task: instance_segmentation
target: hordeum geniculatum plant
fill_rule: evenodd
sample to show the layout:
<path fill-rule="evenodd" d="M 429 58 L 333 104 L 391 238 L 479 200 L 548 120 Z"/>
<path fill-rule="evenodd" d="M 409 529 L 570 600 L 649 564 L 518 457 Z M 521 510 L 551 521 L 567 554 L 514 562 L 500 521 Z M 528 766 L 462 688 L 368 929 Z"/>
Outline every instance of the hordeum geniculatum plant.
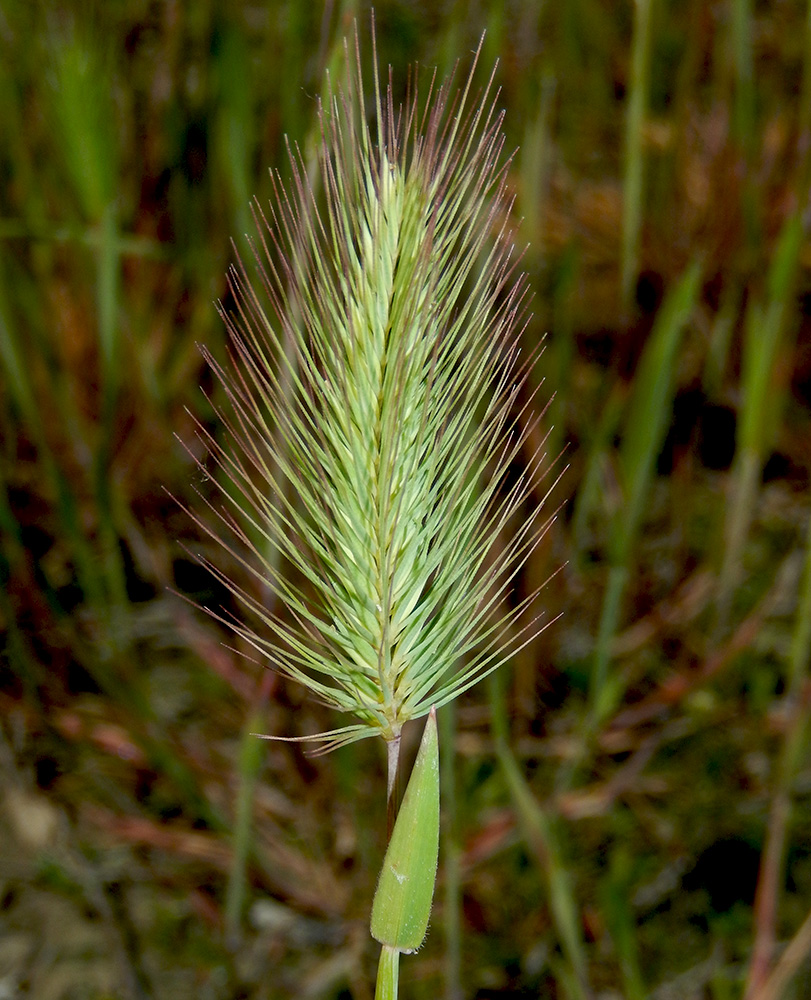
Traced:
<path fill-rule="evenodd" d="M 375 900 L 372 931 L 383 944 L 377 996 L 396 996 L 398 954 L 419 947 L 427 925 L 436 867 L 439 796 L 435 712 L 497 667 L 541 628 L 529 608 L 531 597 L 509 601 L 514 577 L 546 530 L 538 488 L 547 464 L 526 378 L 534 357 L 520 360 L 527 288 L 514 243 L 502 122 L 492 78 L 474 98 L 474 69 L 459 92 L 450 81 L 396 105 L 391 83 L 382 91 L 375 67 L 370 128 L 357 36 L 345 82 L 320 105 L 319 171 L 311 171 L 297 147 L 291 147 L 289 185 L 273 174 L 274 197 L 268 209 L 253 206 L 260 236 L 252 240 L 252 267 L 239 260 L 228 276 L 234 307 L 221 310 L 229 335 L 230 359 L 223 365 L 204 352 L 224 391 L 225 403 L 217 409 L 222 436 L 199 426 L 201 440 L 220 469 L 221 501 L 211 500 L 200 524 L 240 562 L 253 587 L 204 560 L 246 610 L 249 624 L 226 617 L 234 632 L 275 667 L 353 720 L 316 737 L 328 748 L 378 734 L 388 743 L 390 795 L 404 722 L 429 715 L 422 746 L 394 829 Z"/>

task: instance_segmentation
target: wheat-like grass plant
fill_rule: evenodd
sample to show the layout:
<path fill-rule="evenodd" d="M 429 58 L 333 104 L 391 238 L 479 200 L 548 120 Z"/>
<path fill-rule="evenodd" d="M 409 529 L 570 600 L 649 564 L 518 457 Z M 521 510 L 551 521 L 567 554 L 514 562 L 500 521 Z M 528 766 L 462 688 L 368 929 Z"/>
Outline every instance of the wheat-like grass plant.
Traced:
<path fill-rule="evenodd" d="M 273 174 L 274 197 L 268 210 L 253 206 L 260 236 L 251 242 L 253 268 L 240 259 L 228 275 L 235 308 L 221 311 L 229 333 L 230 360 L 222 365 L 205 351 L 228 400 L 218 411 L 224 439 L 199 424 L 199 436 L 220 468 L 222 503 L 210 500 L 199 521 L 259 585 L 252 588 L 205 560 L 248 613 L 250 624 L 222 615 L 238 635 L 267 661 L 355 720 L 316 737 L 326 749 L 379 733 L 390 745 L 390 796 L 402 725 L 453 699 L 502 662 L 541 628 L 527 610 L 533 595 L 511 604 L 506 600 L 514 575 L 547 529 L 536 492 L 546 466 L 540 437 L 526 386 L 531 360 L 519 361 L 526 289 L 513 239 L 502 122 L 492 78 L 474 101 L 472 71 L 460 92 L 432 80 L 425 102 L 414 92 L 398 107 L 391 82 L 383 92 L 374 73 L 374 133 L 368 124 L 357 32 L 345 83 L 321 107 L 320 183 L 312 182 L 299 149 L 290 147 L 291 184 Z M 406 950 L 396 931 L 375 934 L 395 951 Z M 272 608 L 257 593 L 275 595 Z"/>

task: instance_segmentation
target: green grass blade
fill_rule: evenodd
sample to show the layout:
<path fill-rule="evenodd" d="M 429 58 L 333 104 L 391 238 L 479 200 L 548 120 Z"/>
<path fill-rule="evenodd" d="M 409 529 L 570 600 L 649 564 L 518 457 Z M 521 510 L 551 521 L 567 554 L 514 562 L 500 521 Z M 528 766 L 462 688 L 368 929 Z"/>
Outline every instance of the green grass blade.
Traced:
<path fill-rule="evenodd" d="M 591 431 L 591 437 L 587 439 L 587 452 L 584 469 L 576 497 L 572 525 L 572 540 L 575 558 L 581 559 L 589 544 L 589 530 L 592 519 L 604 510 L 604 483 L 606 463 L 610 461 L 612 442 L 620 426 L 624 410 L 627 404 L 627 395 L 619 385 L 613 387 L 604 405 L 596 429 Z"/>
<path fill-rule="evenodd" d="M 41 422 L 33 388 L 29 378 L 29 367 L 26 362 L 10 311 L 5 286 L 5 274 L 0 272 L 0 364 L 3 368 L 9 393 L 21 419 L 27 423 L 37 438 L 41 438 Z"/>
<path fill-rule="evenodd" d="M 766 452 L 773 442 L 784 404 L 784 393 L 774 390 L 777 368 L 789 330 L 790 307 L 805 232 L 802 216 L 798 213 L 785 220 L 767 276 L 765 302 L 754 300 L 746 313 L 742 366 L 742 399 L 732 477 L 732 489 L 724 530 L 724 548 L 719 580 L 718 612 L 719 628 L 724 629 L 729 612 L 732 594 L 740 574 L 740 556 L 748 534 Z"/>
<path fill-rule="evenodd" d="M 741 288 L 736 282 L 724 292 L 719 309 L 713 320 L 708 349 L 702 379 L 702 383 L 708 398 L 717 398 L 722 393 L 734 332 L 741 305 Z"/>
<path fill-rule="evenodd" d="M 657 454 L 663 442 L 672 405 L 679 346 L 698 294 L 701 269 L 698 262 L 694 262 L 664 301 L 638 367 L 625 421 L 625 431 L 619 455 L 621 502 L 614 516 L 609 539 L 609 579 L 603 603 L 597 640 L 595 647 L 589 695 L 593 720 L 598 723 L 609 715 L 621 694 L 621 687 L 616 680 L 609 683 L 608 669 L 611 645 L 619 622 L 629 565 L 639 530 Z"/>
<path fill-rule="evenodd" d="M 731 4 L 731 43 L 735 76 L 735 90 L 733 106 L 733 123 L 735 138 L 749 162 L 754 153 L 758 136 L 755 109 L 755 90 L 752 45 L 753 23 L 753 7 L 752 0 L 734 0 Z"/>
<path fill-rule="evenodd" d="M 764 207 L 761 203 L 761 191 L 756 172 L 756 159 L 758 152 L 758 140 L 761 134 L 757 116 L 757 93 L 755 85 L 753 47 L 754 20 L 752 0 L 733 0 L 731 7 L 730 44 L 735 77 L 735 84 L 732 105 L 732 131 L 743 162 L 744 177 L 741 189 L 741 203 L 746 239 L 746 249 L 753 259 L 757 253 L 762 237 L 762 215 Z"/>
<path fill-rule="evenodd" d="M 573 317 L 573 308 L 580 264 L 579 254 L 575 243 L 571 243 L 564 253 L 560 262 L 554 288 L 551 329 L 553 333 L 545 350 L 545 359 L 548 358 L 549 378 L 553 395 L 550 411 L 551 430 L 549 440 L 549 452 L 551 456 L 558 456 L 566 446 L 565 434 L 569 421 L 569 408 L 572 404 L 572 376 L 576 351 Z"/>
<path fill-rule="evenodd" d="M 544 218 L 551 168 L 551 151 L 553 147 L 551 125 L 556 84 L 549 58 L 542 60 L 537 70 L 540 80 L 537 97 L 530 104 L 536 106 L 534 113 L 525 126 L 521 149 L 521 171 L 522 207 L 524 211 L 523 227 L 531 247 L 538 254 L 544 238 Z"/>
<path fill-rule="evenodd" d="M 662 444 L 670 416 L 676 381 L 678 351 L 684 331 L 692 313 L 699 290 L 701 266 L 694 261 L 664 301 L 635 375 L 634 386 L 625 422 L 625 430 L 620 452 L 620 468 L 624 501 L 615 523 L 613 535 L 616 544 L 612 545 L 613 563 L 626 563 L 639 528 L 644 505 L 657 454 Z"/>
<path fill-rule="evenodd" d="M 232 834 L 233 856 L 229 873 L 224 913 L 226 941 L 230 947 L 235 948 L 240 940 L 240 927 L 247 891 L 247 867 L 250 856 L 252 843 L 254 796 L 257 779 L 265 758 L 263 744 L 253 734 L 262 729 L 263 712 L 255 712 L 250 716 L 240 738 L 237 779 L 238 785 Z"/>
<path fill-rule="evenodd" d="M 97 254 L 97 315 L 101 370 L 103 382 L 103 424 L 108 435 L 112 432 L 115 415 L 115 407 L 125 362 L 122 353 L 119 313 L 120 304 L 121 256 L 116 207 L 111 201 L 104 207 L 100 222 L 100 236 Z"/>
<path fill-rule="evenodd" d="M 629 314 L 638 273 L 642 223 L 644 211 L 645 179 L 644 127 L 647 113 L 652 39 L 653 0 L 635 0 L 630 73 L 626 122 L 621 265 L 621 299 L 624 311 Z"/>
<path fill-rule="evenodd" d="M 638 941 L 636 923 L 630 901 L 633 860 L 626 846 L 618 844 L 611 853 L 608 872 L 600 888 L 602 911 L 605 916 L 619 965 L 626 1000 L 647 1000 L 649 993 L 645 985 L 640 966 Z"/>
<path fill-rule="evenodd" d="M 218 114 L 215 130 L 217 167 L 225 188 L 236 233 L 242 238 L 251 229 L 249 207 L 256 141 L 255 116 L 252 98 L 256 91 L 252 78 L 250 57 L 244 31 L 229 21 L 222 28 L 217 37 L 214 58 L 214 70 L 216 81 Z"/>
<path fill-rule="evenodd" d="M 56 42 L 53 53 L 54 70 L 52 91 L 54 123 L 60 138 L 70 182 L 77 196 L 85 217 L 93 223 L 99 223 L 115 198 L 119 156 L 114 128 L 116 114 L 112 99 L 112 79 L 107 65 L 101 56 L 96 39 L 73 38 Z"/>
<path fill-rule="evenodd" d="M 431 911 L 436 876 L 439 844 L 439 758 L 436 714 L 433 710 L 428 716 L 420 746 L 382 866 L 372 908 L 371 935 L 382 944 L 403 952 L 414 952 L 423 944 Z"/>

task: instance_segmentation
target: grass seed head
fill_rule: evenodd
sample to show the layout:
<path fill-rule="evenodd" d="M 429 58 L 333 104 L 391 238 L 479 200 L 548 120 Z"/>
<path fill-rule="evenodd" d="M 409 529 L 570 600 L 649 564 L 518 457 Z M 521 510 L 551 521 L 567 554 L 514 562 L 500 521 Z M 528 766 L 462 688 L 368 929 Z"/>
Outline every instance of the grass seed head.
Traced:
<path fill-rule="evenodd" d="M 515 482 L 507 474 L 538 424 L 516 406 L 529 370 L 517 363 L 526 285 L 514 250 L 500 114 L 491 81 L 473 101 L 473 70 L 460 93 L 447 81 L 422 104 L 416 93 L 396 108 L 391 83 L 382 94 L 375 69 L 376 136 L 367 125 L 357 35 L 347 79 L 320 108 L 321 138 L 318 184 L 297 149 L 290 149 L 292 181 L 285 187 L 277 174 L 269 213 L 254 205 L 259 234 L 252 244 L 254 268 L 239 260 L 229 275 L 235 310 L 222 312 L 230 340 L 230 364 L 209 360 L 224 389 L 224 442 L 199 427 L 202 440 L 221 468 L 222 503 L 211 502 L 203 527 L 235 556 L 258 587 L 254 590 L 213 565 L 209 567 L 242 604 L 254 623 L 228 622 L 263 658 L 357 721 L 320 736 L 328 747 L 378 733 L 393 740 L 405 722 L 449 701 L 502 662 L 537 626 L 512 627 L 527 603 L 504 609 L 511 580 L 545 530 L 538 501 L 506 543 L 513 516 L 535 492 L 545 462 L 538 449 Z"/>

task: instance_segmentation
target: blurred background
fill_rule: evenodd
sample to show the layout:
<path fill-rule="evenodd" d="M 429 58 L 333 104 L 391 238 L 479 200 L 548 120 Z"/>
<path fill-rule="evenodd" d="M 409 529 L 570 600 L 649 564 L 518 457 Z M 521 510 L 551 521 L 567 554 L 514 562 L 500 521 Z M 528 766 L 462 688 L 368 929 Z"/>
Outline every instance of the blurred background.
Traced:
<path fill-rule="evenodd" d="M 444 835 L 436 903 L 427 945 L 402 963 L 402 997 L 717 1000 L 811 997 L 811 853 L 809 479 L 811 464 L 811 250 L 807 241 L 811 123 L 811 5 L 797 0 L 571 0 L 381 1 L 376 5 L 378 56 L 404 90 L 408 64 L 465 74 L 483 29 L 482 86 L 497 58 L 520 237 L 535 296 L 527 346 L 549 333 L 537 373 L 549 408 L 550 454 L 569 467 L 548 503 L 559 518 L 519 582 L 524 593 L 560 569 L 540 600 L 550 627 L 505 670 L 442 713 Z M 179 440 L 193 445 L 192 415 L 216 428 L 199 342 L 224 357 L 225 333 L 215 310 L 237 242 L 251 230 L 250 197 L 268 201 L 270 166 L 287 176 L 285 135 L 314 163 L 318 104 L 327 69 L 340 76 L 354 17 L 370 68 L 370 6 L 352 0 L 0 2 L 0 998 L 372 998 L 377 951 L 368 934 L 368 912 L 384 844 L 384 751 L 372 740 L 313 759 L 298 745 L 261 742 L 251 732 L 296 736 L 335 726 L 335 716 L 251 659 L 197 604 L 229 610 L 232 600 L 186 549 L 221 558 L 180 506 L 206 485 Z"/>

